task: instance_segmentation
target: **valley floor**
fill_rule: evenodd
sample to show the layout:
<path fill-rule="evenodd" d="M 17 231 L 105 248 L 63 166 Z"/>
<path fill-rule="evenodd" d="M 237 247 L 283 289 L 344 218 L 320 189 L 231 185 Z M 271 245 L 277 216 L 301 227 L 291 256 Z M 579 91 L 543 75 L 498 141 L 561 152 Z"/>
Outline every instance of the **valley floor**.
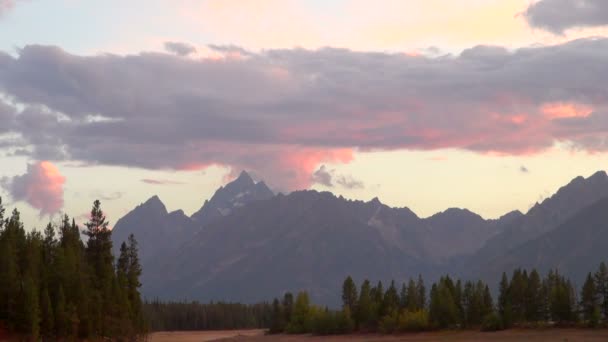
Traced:
<path fill-rule="evenodd" d="M 318 340 L 339 342 L 354 341 L 377 341 L 381 342 L 400 341 L 423 342 L 481 342 L 490 341 L 507 342 L 524 341 L 541 342 L 566 341 L 571 342 L 586 341 L 593 342 L 608 341 L 608 330 L 563 329 L 549 329 L 547 330 L 509 330 L 505 331 L 488 333 L 473 331 L 456 332 L 452 331 L 396 335 L 385 336 L 381 335 L 374 335 L 354 334 L 350 335 L 321 337 L 306 335 L 284 335 L 266 336 L 262 335 L 248 336 L 235 336 L 222 339 L 222 341 L 265 342 L 279 341 L 296 342 L 318 341 Z M 182 340 L 185 341 L 201 341 L 199 340 Z M 175 339 L 174 341 L 183 341 Z"/>
<path fill-rule="evenodd" d="M 241 338 L 258 336 L 263 337 L 264 333 L 264 330 L 255 329 L 257 330 L 228 330 L 206 331 L 186 331 L 164 332 L 157 332 L 153 333 L 148 336 L 148 342 L 192 342 L 215 341 L 230 338 Z"/>

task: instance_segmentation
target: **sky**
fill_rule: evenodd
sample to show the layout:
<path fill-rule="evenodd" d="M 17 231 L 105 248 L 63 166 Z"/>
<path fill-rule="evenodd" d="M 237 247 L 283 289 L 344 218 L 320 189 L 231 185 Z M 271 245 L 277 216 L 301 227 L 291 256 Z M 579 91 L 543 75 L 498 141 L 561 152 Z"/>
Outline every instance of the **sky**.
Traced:
<path fill-rule="evenodd" d="M 0 195 L 7 208 L 19 207 L 29 228 L 39 227 L 65 213 L 83 221 L 94 199 L 99 199 L 111 223 L 153 195 L 159 195 L 169 210 L 182 209 L 190 215 L 221 186 L 245 169 L 279 193 L 312 188 L 356 199 L 369 200 L 376 197 L 389 206 L 408 207 L 423 218 L 452 207 L 467 208 L 486 218 L 495 218 L 515 209 L 524 212 L 578 175 L 587 176 L 608 167 L 608 147 L 608 0 L 436 0 L 418 1 L 396 0 L 128 0 L 0 0 Z"/>

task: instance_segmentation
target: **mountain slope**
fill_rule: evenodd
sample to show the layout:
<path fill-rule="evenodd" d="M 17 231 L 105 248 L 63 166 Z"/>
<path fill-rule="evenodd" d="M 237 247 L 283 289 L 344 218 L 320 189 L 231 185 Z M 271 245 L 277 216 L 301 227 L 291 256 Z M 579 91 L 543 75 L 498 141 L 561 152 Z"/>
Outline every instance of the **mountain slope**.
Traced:
<path fill-rule="evenodd" d="M 586 179 L 582 177 L 575 178 L 567 185 L 561 188 L 551 197 L 536 205 L 525 215 L 515 219 L 497 235 L 487 241 L 473 259 L 488 261 L 501 256 L 513 249 L 554 229 L 578 212 L 584 208 L 608 196 L 608 176 L 604 171 L 600 171 Z"/>
<path fill-rule="evenodd" d="M 587 273 L 596 268 L 600 261 L 608 261 L 608 249 L 606 243 L 608 239 L 608 197 L 585 208 L 566 221 L 557 228 L 512 250 L 502 257 L 494 259 L 483 267 L 480 274 L 484 279 L 493 280 L 499 279 L 501 273 L 520 267 L 529 268 L 536 268 L 542 272 L 546 272 L 550 269 L 557 268 L 564 274 L 576 281 L 582 281 Z"/>
<path fill-rule="evenodd" d="M 253 201 L 269 199 L 275 195 L 266 185 L 263 181 L 255 183 L 251 177 L 247 172 L 242 171 L 238 178 L 225 186 L 218 189 L 210 200 L 206 200 L 202 208 L 190 217 L 203 226 L 208 224 L 220 218 L 228 215 L 236 208 L 241 207 Z"/>
<path fill-rule="evenodd" d="M 157 196 L 153 196 L 144 203 L 134 209 L 122 218 L 118 220 L 113 229 L 112 234 L 114 254 L 117 256 L 119 252 L 120 244 L 127 239 L 130 234 L 133 234 L 138 242 L 139 250 L 139 255 L 145 271 L 153 268 L 153 266 L 147 263 L 158 255 L 162 255 L 177 248 L 182 244 L 190 237 L 194 235 L 198 229 L 196 224 L 180 210 L 168 213 L 165 206 Z"/>
<path fill-rule="evenodd" d="M 403 280 L 421 273 L 432 278 L 445 270 L 435 263 L 436 258 L 447 253 L 428 248 L 435 228 L 447 236 L 465 235 L 472 239 L 484 237 L 472 235 L 466 226 L 451 230 L 444 226 L 431 227 L 438 218 L 428 221 L 419 218 L 407 208 L 389 208 L 376 199 L 369 202 L 351 201 L 326 193 L 311 191 L 297 191 L 286 196 L 279 195 L 267 200 L 257 201 L 236 209 L 231 214 L 208 225 L 173 255 L 167 256 L 158 265 L 157 277 L 149 279 L 144 291 L 146 295 L 177 299 L 185 297 L 202 300 L 235 300 L 249 302 L 268 299 L 285 291 L 308 290 L 313 298 L 320 303 L 337 304 L 335 289 L 348 274 L 359 280 L 364 278 L 388 280 L 393 279 Z M 487 221 L 486 229 L 492 230 L 495 222 Z M 480 221 L 476 230 L 482 230 L 484 219 Z M 457 252 L 475 252 L 463 248 Z M 443 215 L 451 216 L 455 213 L 451 211 Z"/>

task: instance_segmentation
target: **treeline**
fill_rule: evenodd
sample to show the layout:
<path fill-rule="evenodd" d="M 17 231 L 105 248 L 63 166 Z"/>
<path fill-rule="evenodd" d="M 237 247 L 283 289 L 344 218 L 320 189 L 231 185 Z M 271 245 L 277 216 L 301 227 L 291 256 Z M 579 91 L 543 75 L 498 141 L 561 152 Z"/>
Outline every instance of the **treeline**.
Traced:
<path fill-rule="evenodd" d="M 150 302 L 144 302 L 143 308 L 145 317 L 151 331 L 177 331 L 210 330 L 251 329 L 260 329 L 269 327 L 272 319 L 272 306 L 267 303 L 254 304 L 250 305 L 235 303 L 224 303 L 220 302 L 214 303 L 204 304 L 197 302 L 163 302 L 157 300 Z"/>
<path fill-rule="evenodd" d="M 269 333 L 284 333 L 343 334 L 355 331 L 388 333 L 421 331 L 443 329 L 477 329 L 492 331 L 515 327 L 569 326 L 574 325 L 596 327 L 608 323 L 608 269 L 603 262 L 596 273 L 589 274 L 580 292 L 580 299 L 571 281 L 552 269 L 543 279 L 536 270 L 515 270 L 510 278 L 504 273 L 500 282 L 498 300 L 494 302 L 488 285 L 481 281 L 463 281 L 444 276 L 431 286 L 428 296 L 423 279 L 419 277 L 417 281 L 412 280 L 398 287 L 393 280 L 385 290 L 381 281 L 374 286 L 366 279 L 358 289 L 351 276 L 345 280 L 342 287 L 342 309 L 337 311 L 311 304 L 307 292 L 299 292 L 295 298 L 292 293 L 286 293 L 282 299 L 274 299 L 272 306 L 272 316 Z"/>
<path fill-rule="evenodd" d="M 121 246 L 120 255 L 116 263 L 112 251 L 111 231 L 100 207 L 100 201 L 95 201 L 83 232 L 88 238 L 85 244 L 81 239 L 81 230 L 74 220 L 65 215 L 58 227 L 49 222 L 43 232 L 35 231 L 27 233 L 16 208 L 9 217 L 5 218 L 5 211 L 0 198 L 0 329 L 17 336 L 35 341 L 42 340 L 66 340 L 87 339 L 97 337 L 115 340 L 132 339 L 145 332 L 145 327 L 139 290 L 141 269 L 137 254 L 137 243 L 132 236 Z"/>

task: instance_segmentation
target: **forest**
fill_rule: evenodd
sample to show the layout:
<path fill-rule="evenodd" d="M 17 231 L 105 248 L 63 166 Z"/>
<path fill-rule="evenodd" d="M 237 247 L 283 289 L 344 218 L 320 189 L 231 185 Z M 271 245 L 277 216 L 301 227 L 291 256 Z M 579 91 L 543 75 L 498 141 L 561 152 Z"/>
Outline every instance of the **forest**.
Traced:
<path fill-rule="evenodd" d="M 398 287 L 394 281 L 385 289 L 381 281 L 373 286 L 369 280 L 364 280 L 359 289 L 350 276 L 345 280 L 342 287 L 342 310 L 333 310 L 311 304 L 307 292 L 300 292 L 295 297 L 290 293 L 286 293 L 281 300 L 275 298 L 272 304 L 273 312 L 269 333 L 311 333 L 321 335 L 361 332 L 377 332 L 381 333 L 414 332 L 445 329 L 480 329 L 484 331 L 494 331 L 516 327 L 532 328 L 558 326 L 597 327 L 606 325 L 608 318 L 608 270 L 605 263 L 601 263 L 598 270 L 593 274 L 589 273 L 579 295 L 570 280 L 559 274 L 558 270 L 551 270 L 543 279 L 536 270 L 515 270 L 510 278 L 504 273 L 500 282 L 498 298 L 494 302 L 489 286 L 481 281 L 461 281 L 445 276 L 431 286 L 428 296 L 423 279 L 419 277 L 416 281 L 412 279 Z"/>
<path fill-rule="evenodd" d="M 42 232 L 35 230 L 26 233 L 19 211 L 15 209 L 7 218 L 0 198 L 0 330 L 20 339 L 37 340 L 68 340 L 91 339 L 132 340 L 144 335 L 147 330 L 139 291 L 140 285 L 139 278 L 142 271 L 138 258 L 137 242 L 133 236 L 121 244 L 120 253 L 116 261 L 112 253 L 111 232 L 98 200 L 94 202 L 89 219 L 83 230 L 65 214 L 57 228 L 50 222 Z M 86 243 L 81 238 L 81 233 L 86 236 Z"/>
<path fill-rule="evenodd" d="M 251 304 L 229 303 L 218 302 L 214 303 L 185 302 L 163 302 L 155 300 L 150 302 L 145 301 L 143 307 L 144 315 L 150 331 L 181 331 L 214 330 L 253 329 L 263 329 L 269 327 L 272 319 L 272 306 L 268 303 Z"/>

